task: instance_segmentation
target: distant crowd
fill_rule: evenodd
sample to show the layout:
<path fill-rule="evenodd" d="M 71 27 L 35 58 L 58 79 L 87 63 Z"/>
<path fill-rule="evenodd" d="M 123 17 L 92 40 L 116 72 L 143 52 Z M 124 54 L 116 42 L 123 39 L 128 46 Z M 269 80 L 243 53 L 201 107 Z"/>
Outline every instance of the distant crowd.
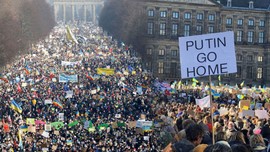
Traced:
<path fill-rule="evenodd" d="M 33 151 L 103 152 L 132 152 L 136 151 L 145 152 L 173 151 L 178 152 L 214 152 L 218 151 L 235 152 L 268 152 L 268 141 L 270 137 L 270 121 L 266 115 L 262 118 L 252 113 L 257 107 L 249 108 L 253 101 L 262 105 L 257 110 L 264 110 L 268 113 L 266 106 L 268 101 L 267 91 L 263 90 L 256 97 L 246 95 L 240 98 L 233 93 L 221 90 L 217 98 L 213 97 L 214 105 L 212 110 L 208 107 L 203 107 L 197 103 L 195 99 L 201 99 L 209 95 L 209 89 L 204 88 L 188 89 L 180 81 L 170 82 L 156 78 L 141 66 L 141 58 L 131 55 L 131 49 L 109 36 L 100 28 L 92 24 L 74 24 L 66 25 L 60 24 L 56 26 L 49 36 L 31 47 L 28 54 L 20 56 L 18 60 L 6 66 L 5 70 L 1 71 L 0 80 L 0 120 L 0 147 L 3 152 L 12 151 L 16 152 Z M 240 105 L 242 100 L 250 100 L 250 104 Z M 241 89 L 233 88 L 238 91 Z"/>

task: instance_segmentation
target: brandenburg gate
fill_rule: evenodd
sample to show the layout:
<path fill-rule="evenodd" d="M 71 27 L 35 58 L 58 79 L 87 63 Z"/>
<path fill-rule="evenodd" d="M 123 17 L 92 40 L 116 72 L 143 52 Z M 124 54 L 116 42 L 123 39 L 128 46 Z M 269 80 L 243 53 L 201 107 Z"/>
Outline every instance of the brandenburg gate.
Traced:
<path fill-rule="evenodd" d="M 55 20 L 58 21 L 62 20 L 63 22 L 72 21 L 76 21 L 80 20 L 81 21 L 88 22 L 90 21 L 96 24 L 100 12 L 104 4 L 104 0 L 54 0 L 53 4 L 54 8 L 54 10 Z"/>

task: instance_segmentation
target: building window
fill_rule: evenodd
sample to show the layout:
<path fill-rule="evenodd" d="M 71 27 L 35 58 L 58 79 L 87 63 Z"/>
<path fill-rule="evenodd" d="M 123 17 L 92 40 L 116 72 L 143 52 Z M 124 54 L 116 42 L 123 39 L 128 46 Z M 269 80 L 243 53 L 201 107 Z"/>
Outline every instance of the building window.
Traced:
<path fill-rule="evenodd" d="M 253 70 L 252 66 L 247 66 L 247 77 L 248 79 L 252 79 L 253 77 Z"/>
<path fill-rule="evenodd" d="M 264 32 L 259 32 L 259 41 L 257 42 L 261 43 L 264 43 Z"/>
<path fill-rule="evenodd" d="M 254 20 L 253 19 L 249 19 L 248 22 L 248 26 L 254 26 Z"/>
<path fill-rule="evenodd" d="M 259 25 L 260 27 L 264 27 L 265 25 L 265 21 L 264 20 L 260 20 Z"/>
<path fill-rule="evenodd" d="M 236 77 L 239 78 L 242 76 L 242 70 L 241 66 L 237 66 L 237 70 Z"/>
<path fill-rule="evenodd" d="M 163 56 L 165 55 L 165 50 L 163 49 L 159 49 L 159 51 L 158 55 Z"/>
<path fill-rule="evenodd" d="M 154 15 L 154 10 L 148 10 L 148 17 L 153 17 Z"/>
<path fill-rule="evenodd" d="M 243 24 L 243 19 L 238 19 L 237 21 L 237 25 L 242 26 Z"/>
<path fill-rule="evenodd" d="M 257 68 L 257 78 L 260 79 L 262 78 L 263 70 L 262 68 Z"/>
<path fill-rule="evenodd" d="M 158 72 L 159 74 L 163 74 L 164 72 L 164 63 L 162 62 L 158 62 Z"/>
<path fill-rule="evenodd" d="M 208 29 L 208 33 L 214 33 L 214 26 L 209 26 Z"/>
<path fill-rule="evenodd" d="M 243 35 L 243 31 L 237 31 L 237 42 L 242 42 Z"/>
<path fill-rule="evenodd" d="M 190 34 L 190 25 L 185 25 L 184 28 L 184 36 L 189 36 Z"/>
<path fill-rule="evenodd" d="M 197 25 L 196 28 L 197 34 L 202 34 L 202 26 L 201 25 Z"/>
<path fill-rule="evenodd" d="M 179 18 L 179 12 L 173 12 L 172 14 L 172 18 L 177 19 Z"/>
<path fill-rule="evenodd" d="M 248 34 L 248 42 L 251 43 L 253 42 L 253 38 L 254 32 L 253 31 L 249 31 Z"/>
<path fill-rule="evenodd" d="M 228 25 L 232 25 L 232 18 L 227 18 L 226 21 L 227 26 Z"/>
<path fill-rule="evenodd" d="M 253 62 L 253 56 L 252 55 L 248 55 L 247 57 L 247 61 L 251 62 L 252 60 Z"/>
<path fill-rule="evenodd" d="M 146 66 L 148 70 L 152 70 L 152 62 L 146 62 Z"/>
<path fill-rule="evenodd" d="M 231 0 L 227 0 L 227 7 L 231 7 Z"/>
<path fill-rule="evenodd" d="M 252 1 L 250 1 L 249 4 L 249 8 L 252 9 L 254 8 L 254 4 L 253 6 L 254 2 Z"/>
<path fill-rule="evenodd" d="M 147 49 L 147 54 L 150 55 L 152 54 L 152 49 L 150 48 Z"/>
<path fill-rule="evenodd" d="M 197 20 L 203 20 L 203 14 L 202 13 L 198 13 L 197 16 Z"/>
<path fill-rule="evenodd" d="M 160 17 L 164 18 L 167 17 L 167 12 L 165 11 L 161 11 L 160 13 Z"/>
<path fill-rule="evenodd" d="M 242 61 L 242 59 L 243 59 L 241 54 L 237 54 L 236 58 L 237 56 L 237 61 Z"/>
<path fill-rule="evenodd" d="M 187 12 L 184 14 L 184 18 L 187 19 L 191 19 L 191 13 Z"/>
<path fill-rule="evenodd" d="M 172 24 L 172 36 L 177 36 L 178 34 L 178 24 Z"/>
<path fill-rule="evenodd" d="M 154 24 L 151 22 L 149 22 L 148 25 L 147 34 L 152 35 L 153 35 L 153 28 Z"/>
<path fill-rule="evenodd" d="M 263 57 L 262 56 L 258 56 L 258 62 L 262 62 L 263 61 Z"/>
<path fill-rule="evenodd" d="M 160 35 L 165 35 L 166 33 L 166 24 L 164 23 L 160 23 L 160 33 L 159 31 Z"/>
<path fill-rule="evenodd" d="M 171 68 L 170 72 L 172 76 L 172 77 L 176 77 L 177 73 L 177 63 L 176 62 L 172 62 L 171 65 L 170 70 Z"/>
<path fill-rule="evenodd" d="M 215 15 L 213 14 L 209 14 L 208 19 L 210 21 L 214 21 L 215 19 Z"/>
<path fill-rule="evenodd" d="M 177 55 L 177 50 L 171 50 L 171 53 L 172 57 L 176 57 Z"/>

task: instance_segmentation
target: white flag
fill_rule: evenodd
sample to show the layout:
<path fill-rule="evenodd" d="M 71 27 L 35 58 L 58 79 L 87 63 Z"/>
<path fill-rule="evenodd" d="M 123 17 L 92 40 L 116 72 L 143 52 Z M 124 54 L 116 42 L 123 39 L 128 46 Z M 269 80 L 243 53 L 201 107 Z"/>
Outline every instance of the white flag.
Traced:
<path fill-rule="evenodd" d="M 196 99 L 196 105 L 197 105 L 201 106 L 199 107 L 203 109 L 205 106 L 206 108 L 210 107 L 210 96 L 209 95 L 201 99 Z"/>

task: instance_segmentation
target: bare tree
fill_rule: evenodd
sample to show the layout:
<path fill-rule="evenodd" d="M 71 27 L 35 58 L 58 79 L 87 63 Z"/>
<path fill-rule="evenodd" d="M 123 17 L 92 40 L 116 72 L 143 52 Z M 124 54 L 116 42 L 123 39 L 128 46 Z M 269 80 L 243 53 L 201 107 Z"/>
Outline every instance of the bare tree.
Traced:
<path fill-rule="evenodd" d="M 144 9 L 139 0 L 108 0 L 105 4 L 103 9 L 101 12 L 99 23 L 102 28 L 107 31 L 113 36 L 119 40 L 123 41 L 129 45 L 133 45 L 133 46 L 138 49 L 135 50 L 142 50 L 142 44 L 144 36 L 143 35 L 145 32 L 146 18 L 144 14 Z M 138 53 L 142 54 L 142 51 Z"/>
<path fill-rule="evenodd" d="M 13 61 L 14 57 L 20 53 L 25 53 L 29 44 L 34 43 L 49 34 L 55 23 L 54 21 L 53 14 L 49 5 L 43 0 L 23 0 L 25 1 L 17 0 L 0 0 L 0 66 L 4 66 L 7 63 Z"/>

